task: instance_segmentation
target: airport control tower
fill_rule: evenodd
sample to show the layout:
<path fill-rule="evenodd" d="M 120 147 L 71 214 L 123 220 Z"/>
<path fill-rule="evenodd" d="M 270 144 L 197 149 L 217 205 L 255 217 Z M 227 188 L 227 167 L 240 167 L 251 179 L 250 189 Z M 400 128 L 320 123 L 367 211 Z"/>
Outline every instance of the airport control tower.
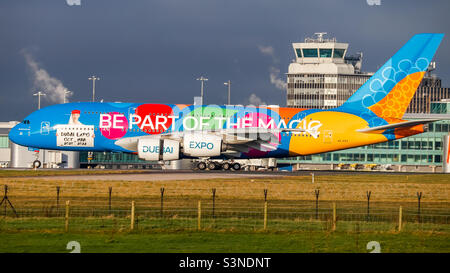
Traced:
<path fill-rule="evenodd" d="M 287 76 L 287 106 L 289 107 L 329 109 L 339 106 L 344 102 L 363 84 L 369 79 L 372 74 L 361 72 L 362 52 L 355 56 L 347 56 L 348 43 L 338 43 L 335 38 L 330 39 L 324 38 L 325 32 L 316 33 L 314 38 L 306 38 L 303 43 L 294 43 L 292 44 L 296 58 L 289 66 Z"/>

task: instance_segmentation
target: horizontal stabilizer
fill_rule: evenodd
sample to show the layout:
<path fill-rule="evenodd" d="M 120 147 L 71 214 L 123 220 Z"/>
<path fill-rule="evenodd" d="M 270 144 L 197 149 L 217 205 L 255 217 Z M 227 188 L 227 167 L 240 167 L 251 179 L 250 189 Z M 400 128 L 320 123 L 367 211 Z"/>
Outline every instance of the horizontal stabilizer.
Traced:
<path fill-rule="evenodd" d="M 441 120 L 442 119 L 424 119 L 422 120 L 418 120 L 408 121 L 390 124 L 379 126 L 368 128 L 361 129 L 355 130 L 358 132 L 367 132 L 382 131 L 390 129 L 409 127 L 421 124 L 425 124 Z"/>

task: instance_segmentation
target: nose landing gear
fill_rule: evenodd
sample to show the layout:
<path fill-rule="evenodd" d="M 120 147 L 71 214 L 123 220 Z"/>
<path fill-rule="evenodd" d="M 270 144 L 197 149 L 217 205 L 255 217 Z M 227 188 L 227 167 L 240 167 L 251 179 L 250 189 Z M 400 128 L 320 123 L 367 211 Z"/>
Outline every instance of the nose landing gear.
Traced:
<path fill-rule="evenodd" d="M 32 164 L 32 166 L 35 170 L 36 169 L 41 167 L 41 162 L 39 160 L 35 160 Z"/>

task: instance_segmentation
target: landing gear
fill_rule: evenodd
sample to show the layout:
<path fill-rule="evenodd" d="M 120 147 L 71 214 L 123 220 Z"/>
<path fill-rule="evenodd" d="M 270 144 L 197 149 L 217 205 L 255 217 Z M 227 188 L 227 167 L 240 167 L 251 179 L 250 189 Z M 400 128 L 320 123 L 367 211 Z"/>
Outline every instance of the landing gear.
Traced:
<path fill-rule="evenodd" d="M 231 166 L 231 164 L 227 162 L 226 162 L 222 164 L 222 169 L 228 171 L 226 170 L 230 170 Z"/>
<path fill-rule="evenodd" d="M 35 160 L 32 164 L 33 168 L 35 169 L 40 168 L 41 164 L 42 163 L 38 160 Z"/>
<path fill-rule="evenodd" d="M 205 170 L 207 166 L 205 162 L 200 162 L 197 164 L 197 168 L 200 170 Z"/>
<path fill-rule="evenodd" d="M 229 170 L 235 171 L 239 171 L 242 167 L 240 163 L 234 162 L 224 162 L 220 163 L 213 161 L 199 161 L 196 166 L 198 170 L 217 170 L 222 169 L 226 171 L 231 171 Z"/>
<path fill-rule="evenodd" d="M 211 161 L 210 163 L 209 161 L 207 165 L 209 170 L 214 170 L 218 168 L 218 166 L 215 162 Z"/>
<path fill-rule="evenodd" d="M 232 164 L 232 169 L 236 171 L 240 170 L 241 169 L 241 165 L 238 163 L 236 162 Z"/>

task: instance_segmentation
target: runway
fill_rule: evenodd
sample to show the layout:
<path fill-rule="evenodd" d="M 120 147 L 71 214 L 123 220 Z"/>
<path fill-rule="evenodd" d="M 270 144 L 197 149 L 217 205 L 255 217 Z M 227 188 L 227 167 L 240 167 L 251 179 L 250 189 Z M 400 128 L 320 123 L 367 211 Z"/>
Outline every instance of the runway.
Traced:
<path fill-rule="evenodd" d="M 259 178 L 279 176 L 279 173 L 269 174 L 271 173 L 258 173 L 236 172 L 204 172 L 182 171 L 177 172 L 173 171 L 168 172 L 160 171 L 149 171 L 148 173 L 138 174 L 111 174 L 105 175 L 101 174 L 87 175 L 52 176 L 46 177 L 46 179 L 57 180 L 93 180 L 112 181 L 110 180 L 119 181 L 157 181 L 180 180 L 190 180 L 213 179 L 221 179 L 225 178 L 229 179 L 238 178 Z"/>
<path fill-rule="evenodd" d="M 93 171 L 92 174 L 68 175 L 57 175 L 33 177 L 35 179 L 81 181 L 92 180 L 99 181 L 158 181 L 181 180 L 196 180 L 219 179 L 249 179 L 253 178 L 257 179 L 266 178 L 281 178 L 287 176 L 311 176 L 312 172 L 316 176 L 343 175 L 374 175 L 379 174 L 402 175 L 409 174 L 407 175 L 421 174 L 419 173 L 406 173 L 384 172 L 349 171 L 299 171 L 295 172 L 277 171 L 264 171 L 266 172 L 256 171 L 251 172 L 245 171 L 204 171 L 182 170 L 149 170 L 142 173 L 138 173 L 102 174 L 101 170 Z"/>

